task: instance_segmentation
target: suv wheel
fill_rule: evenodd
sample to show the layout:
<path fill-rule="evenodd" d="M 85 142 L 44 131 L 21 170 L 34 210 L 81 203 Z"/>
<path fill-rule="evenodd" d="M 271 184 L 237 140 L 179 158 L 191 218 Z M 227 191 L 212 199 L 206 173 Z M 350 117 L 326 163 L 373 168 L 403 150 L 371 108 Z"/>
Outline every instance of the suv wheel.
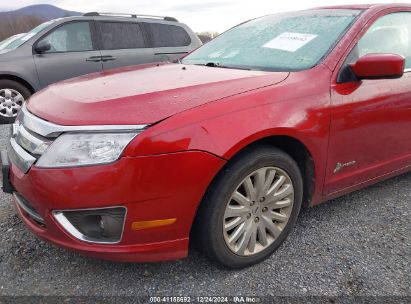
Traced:
<path fill-rule="evenodd" d="M 200 243 L 200 248 L 212 259 L 229 268 L 243 268 L 257 263 L 267 258 L 279 247 L 294 226 L 301 207 L 303 192 L 302 177 L 296 162 L 287 154 L 282 151 L 268 146 L 264 146 L 247 151 L 230 163 L 220 174 L 213 183 L 205 197 L 200 209 L 196 228 L 198 232 L 197 239 Z"/>
<path fill-rule="evenodd" d="M 26 87 L 19 83 L 11 80 L 0 80 L 0 124 L 9 124 L 14 122 L 18 112 L 22 106 L 25 100 L 29 98 L 31 94 L 29 90 Z"/>

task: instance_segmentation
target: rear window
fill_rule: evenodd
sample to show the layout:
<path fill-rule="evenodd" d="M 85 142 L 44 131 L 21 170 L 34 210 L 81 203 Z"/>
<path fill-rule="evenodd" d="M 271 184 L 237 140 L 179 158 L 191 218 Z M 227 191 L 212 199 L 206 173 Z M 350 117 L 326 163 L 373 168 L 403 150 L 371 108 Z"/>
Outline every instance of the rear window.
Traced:
<path fill-rule="evenodd" d="M 191 44 L 191 38 L 183 28 L 179 26 L 163 24 L 149 23 L 145 23 L 152 36 L 153 43 L 153 47 L 178 47 L 187 46 Z"/>
<path fill-rule="evenodd" d="M 100 22 L 99 25 L 100 30 L 102 39 L 102 48 L 105 50 L 122 49 L 143 48 L 146 46 L 145 43 L 143 33 L 138 23 L 112 22 Z"/>

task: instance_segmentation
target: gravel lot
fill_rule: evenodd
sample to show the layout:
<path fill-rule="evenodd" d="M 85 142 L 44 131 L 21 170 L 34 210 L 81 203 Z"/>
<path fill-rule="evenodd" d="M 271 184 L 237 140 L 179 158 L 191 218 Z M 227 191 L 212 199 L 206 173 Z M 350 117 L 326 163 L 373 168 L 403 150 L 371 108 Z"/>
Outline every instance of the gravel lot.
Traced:
<path fill-rule="evenodd" d="M 411 206 L 411 172 L 401 176 L 313 208 L 302 211 L 296 228 L 280 249 L 268 260 L 254 267 L 239 271 L 221 270 L 195 251 L 192 251 L 189 258 L 179 261 L 150 264 L 122 264 L 90 259 L 55 247 L 36 238 L 27 230 L 16 215 L 9 195 L 0 194 L 0 295 L 124 296 L 145 295 L 203 295 L 207 296 L 227 295 L 322 296 L 411 296 L 411 226 L 410 222 Z M 6 126 L 0 126 L 0 148 L 4 148 Z"/>
<path fill-rule="evenodd" d="M 5 145 L 6 139 L 9 133 L 9 125 L 0 125 L 0 149 L 4 149 Z"/>

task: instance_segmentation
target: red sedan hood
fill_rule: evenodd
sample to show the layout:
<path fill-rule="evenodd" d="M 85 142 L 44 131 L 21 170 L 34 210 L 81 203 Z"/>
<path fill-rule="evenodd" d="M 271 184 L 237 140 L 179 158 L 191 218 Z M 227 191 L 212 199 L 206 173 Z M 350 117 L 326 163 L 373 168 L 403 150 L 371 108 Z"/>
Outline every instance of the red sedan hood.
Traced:
<path fill-rule="evenodd" d="M 28 103 L 29 111 L 42 118 L 57 124 L 68 125 L 151 124 L 186 110 L 214 101 L 237 94 L 278 83 L 287 78 L 288 73 L 272 73 L 256 71 L 250 71 L 177 64 L 165 64 L 161 65 L 153 65 L 137 66 L 119 69 L 88 75 L 59 83 L 51 86 L 33 96 Z"/>

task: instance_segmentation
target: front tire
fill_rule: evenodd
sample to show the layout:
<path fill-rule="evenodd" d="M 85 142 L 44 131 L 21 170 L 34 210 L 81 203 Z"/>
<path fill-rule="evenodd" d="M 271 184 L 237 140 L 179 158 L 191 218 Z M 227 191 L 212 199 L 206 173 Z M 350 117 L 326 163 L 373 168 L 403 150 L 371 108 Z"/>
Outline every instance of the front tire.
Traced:
<path fill-rule="evenodd" d="M 259 146 L 244 151 L 230 162 L 216 178 L 208 190 L 200 207 L 195 228 L 197 233 L 196 237 L 201 249 L 209 258 L 229 268 L 243 268 L 259 263 L 271 255 L 283 242 L 295 224 L 301 207 L 303 195 L 303 185 L 300 171 L 295 161 L 286 153 L 270 146 Z"/>
<path fill-rule="evenodd" d="M 18 112 L 22 106 L 25 101 L 30 97 L 31 93 L 27 88 L 18 82 L 6 79 L 2 79 L 4 80 L 0 80 L 0 124 L 9 124 L 14 122 L 16 118 Z"/>

